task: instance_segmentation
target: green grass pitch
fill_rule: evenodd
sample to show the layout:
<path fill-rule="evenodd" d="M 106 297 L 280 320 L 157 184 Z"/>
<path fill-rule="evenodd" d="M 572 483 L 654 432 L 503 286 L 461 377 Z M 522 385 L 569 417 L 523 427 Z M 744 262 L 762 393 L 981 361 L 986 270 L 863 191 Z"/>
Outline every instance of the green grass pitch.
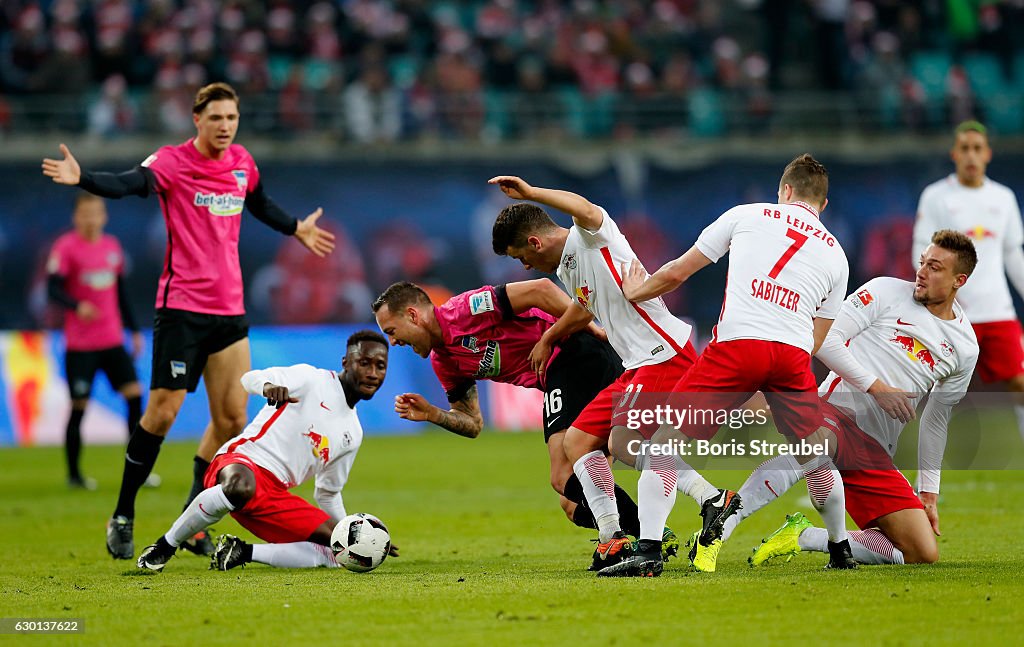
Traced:
<path fill-rule="evenodd" d="M 855 572 L 823 572 L 824 554 L 803 554 L 790 563 L 751 571 L 745 563 L 751 548 L 794 510 L 810 511 L 802 485 L 740 526 L 721 554 L 717 574 L 691 573 L 675 559 L 661 578 L 640 580 L 598 579 L 586 571 L 594 534 L 566 522 L 547 483 L 546 452 L 539 434 L 486 433 L 474 441 L 434 432 L 416 436 L 366 438 L 344 496 L 347 510 L 372 512 L 386 521 L 403 554 L 368 575 L 331 569 L 287 570 L 255 565 L 225 573 L 207 571 L 207 561 L 181 552 L 160 575 L 138 574 L 131 563 L 111 561 L 103 547 L 104 523 L 117 496 L 122 448 L 87 447 L 85 471 L 99 479 L 98 492 L 71 492 L 64 488 L 60 449 L 0 449 L 0 617 L 84 618 L 84 633 L 76 636 L 0 636 L 0 644 L 204 645 L 363 644 L 662 644 L 681 643 L 894 644 L 959 644 L 1018 639 L 1024 615 L 1021 558 L 1023 473 L 1019 471 L 946 471 L 941 505 L 941 562 L 933 566 L 863 567 Z M 194 442 L 166 444 L 156 467 L 165 484 L 140 495 L 136 532 L 136 552 L 160 535 L 180 510 L 189 483 Z M 670 522 L 681 538 L 697 527 L 696 504 L 681 495 Z M 744 472 L 707 472 L 714 483 L 738 488 Z M 634 493 L 636 473 L 617 469 L 616 477 Z M 230 517 L 215 529 L 249 537 Z"/>

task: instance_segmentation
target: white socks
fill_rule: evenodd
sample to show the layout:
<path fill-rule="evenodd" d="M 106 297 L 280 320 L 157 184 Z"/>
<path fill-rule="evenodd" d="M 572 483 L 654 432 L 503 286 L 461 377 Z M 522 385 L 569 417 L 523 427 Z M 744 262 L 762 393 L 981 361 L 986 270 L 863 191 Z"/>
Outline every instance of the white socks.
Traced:
<path fill-rule="evenodd" d="M 164 536 L 165 540 L 173 547 L 178 547 L 183 542 L 192 537 L 198 532 L 217 522 L 234 509 L 223 492 L 222 486 L 218 484 L 205 490 L 198 495 L 172 525 L 170 529 Z"/>
<path fill-rule="evenodd" d="M 848 539 L 849 535 L 846 530 L 845 492 L 841 476 L 828 456 L 823 456 L 804 465 L 806 482 L 811 501 L 821 516 L 828 531 L 829 540 L 835 543 Z"/>
<path fill-rule="evenodd" d="M 640 539 L 661 541 L 666 521 L 676 500 L 678 472 L 675 468 L 674 456 L 650 456 L 647 461 L 647 468 L 642 472 L 638 482 L 637 498 L 640 527 Z"/>
<path fill-rule="evenodd" d="M 339 567 L 330 548 L 325 546 L 307 541 L 281 544 L 253 544 L 252 561 L 276 567 L 289 568 Z"/>
<path fill-rule="evenodd" d="M 762 463 L 749 476 L 738 492 L 742 502 L 742 507 L 725 521 L 723 533 L 723 542 L 728 539 L 738 524 L 744 519 L 781 496 L 802 478 L 802 469 L 791 455 L 780 455 Z"/>
<path fill-rule="evenodd" d="M 904 554 L 894 546 L 885 535 L 873 528 L 861 531 L 853 531 L 849 533 L 852 552 L 854 558 L 858 563 L 866 565 L 899 564 L 904 564 Z M 801 549 L 806 550 L 827 553 L 828 532 L 824 528 L 811 527 L 803 531 L 799 537 L 798 542 Z"/>
<path fill-rule="evenodd" d="M 574 463 L 573 469 L 583 488 L 584 495 L 598 526 L 600 542 L 608 542 L 620 528 L 614 490 L 614 479 L 608 461 L 603 452 L 596 450 L 583 456 Z M 661 535 L 659 530 L 659 540 Z"/>

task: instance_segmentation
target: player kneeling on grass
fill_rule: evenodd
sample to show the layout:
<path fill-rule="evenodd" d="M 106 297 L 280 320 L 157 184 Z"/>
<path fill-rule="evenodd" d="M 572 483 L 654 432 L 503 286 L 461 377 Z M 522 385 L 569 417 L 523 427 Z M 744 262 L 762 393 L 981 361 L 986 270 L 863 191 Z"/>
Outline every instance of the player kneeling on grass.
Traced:
<path fill-rule="evenodd" d="M 863 564 L 934 563 L 938 558 L 939 521 L 937 507 L 941 465 L 952 407 L 959 402 L 968 388 L 979 354 L 979 346 L 970 322 L 954 298 L 974 269 L 978 259 L 972 241 L 960 232 L 944 230 L 935 233 L 922 255 L 915 283 L 887 277 L 872 279 L 848 297 L 817 356 L 832 370 L 820 387 L 825 421 L 833 427 L 839 443 L 835 463 L 845 485 L 846 510 L 861 530 L 850 532 L 853 559 Z M 726 523 L 724 537 L 728 537 L 739 521 L 784 493 L 799 477 L 789 456 L 776 457 L 759 466 L 740 490 L 747 505 Z M 754 550 L 748 562 L 755 567 L 777 556 L 790 558 L 802 550 L 825 551 L 826 534 L 798 512 Z M 926 393 L 930 395 L 920 418 L 917 493 L 892 462 L 900 433 L 916 414 L 915 398 Z"/>
<path fill-rule="evenodd" d="M 221 537 L 210 568 L 224 570 L 253 561 L 281 567 L 337 566 L 329 546 L 333 527 L 346 515 L 341 494 L 364 435 L 354 405 L 373 396 L 383 383 L 389 362 L 387 341 L 375 331 L 360 331 L 348 338 L 341 374 L 303 364 L 250 371 L 241 380 L 246 392 L 267 398 L 267 403 L 240 436 L 222 445 L 204 476 L 207 488 L 197 496 L 165 534 L 141 553 L 137 566 L 160 572 L 185 540 L 231 513 L 238 523 L 269 544 L 252 545 L 227 535 Z M 287 491 L 315 476 L 315 497 L 320 508 Z"/>

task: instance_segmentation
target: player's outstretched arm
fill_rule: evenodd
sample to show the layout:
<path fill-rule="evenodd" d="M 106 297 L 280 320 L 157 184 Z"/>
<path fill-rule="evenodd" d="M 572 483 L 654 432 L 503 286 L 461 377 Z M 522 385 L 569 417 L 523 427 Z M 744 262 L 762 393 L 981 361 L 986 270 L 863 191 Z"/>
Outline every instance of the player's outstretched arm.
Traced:
<path fill-rule="evenodd" d="M 677 288 L 696 272 L 713 262 L 695 246 L 678 258 L 667 263 L 649 277 L 638 259 L 634 259 L 629 266 L 623 265 L 621 269 L 623 294 L 630 302 L 642 302 L 658 297 Z"/>
<path fill-rule="evenodd" d="M 150 170 L 140 167 L 121 173 L 84 172 L 66 145 L 61 144 L 60 149 L 64 157 L 60 160 L 47 158 L 43 160 L 42 169 L 44 175 L 51 178 L 54 183 L 70 186 L 77 186 L 93 194 L 108 198 L 119 198 L 129 195 L 148 196 L 154 182 Z"/>
<path fill-rule="evenodd" d="M 405 393 L 395 397 L 395 410 L 402 419 L 431 422 L 447 430 L 464 437 L 474 438 L 479 435 L 483 427 L 482 413 L 479 406 L 477 387 L 473 385 L 460 400 L 451 403 L 452 407 L 448 412 L 430 404 L 421 394 Z"/>
<path fill-rule="evenodd" d="M 542 278 L 532 280 L 509 283 L 505 284 L 505 290 L 514 314 L 520 314 L 532 308 L 537 308 L 554 317 L 561 317 L 573 302 L 568 295 L 549 279 Z"/>
<path fill-rule="evenodd" d="M 541 203 L 559 210 L 571 216 L 577 225 L 591 231 L 599 230 L 603 221 L 603 213 L 601 209 L 582 196 L 567 191 L 533 187 L 519 177 L 513 176 L 497 176 L 490 179 L 487 183 L 496 185 L 509 197 L 516 200 L 527 200 Z"/>

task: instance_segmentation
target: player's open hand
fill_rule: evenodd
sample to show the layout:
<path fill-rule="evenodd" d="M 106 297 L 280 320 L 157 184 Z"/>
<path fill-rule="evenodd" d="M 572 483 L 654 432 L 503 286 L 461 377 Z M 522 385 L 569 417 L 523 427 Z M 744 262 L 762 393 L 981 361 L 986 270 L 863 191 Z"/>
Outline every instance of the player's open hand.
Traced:
<path fill-rule="evenodd" d="M 66 185 L 75 186 L 79 184 L 81 177 L 81 170 L 79 164 L 66 145 L 62 144 L 59 147 L 65 159 L 59 160 L 45 158 L 42 163 L 42 170 L 44 175 L 51 178 L 56 183 Z"/>
<path fill-rule="evenodd" d="M 647 273 L 639 259 L 634 258 L 628 267 L 624 262 L 621 267 L 622 283 L 622 291 L 627 300 L 632 301 L 637 301 L 636 297 L 647 277 Z"/>
<path fill-rule="evenodd" d="M 542 337 L 535 345 L 531 351 L 529 358 L 531 368 L 542 381 L 553 350 L 552 345 Z"/>
<path fill-rule="evenodd" d="M 913 400 L 917 397 L 913 394 L 890 386 L 878 378 L 867 391 L 875 400 L 881 409 L 892 418 L 905 424 L 916 418 L 916 408 Z"/>
<path fill-rule="evenodd" d="M 298 222 L 294 235 L 305 247 L 319 257 L 324 257 L 332 252 L 335 246 L 335 238 L 334 234 L 317 226 L 317 221 L 323 214 L 322 207 Z"/>
<path fill-rule="evenodd" d="M 504 194 L 513 199 L 518 200 L 530 200 L 533 188 L 526 182 L 520 178 L 515 176 L 496 176 L 487 181 L 490 184 L 497 184 Z"/>
<path fill-rule="evenodd" d="M 403 393 L 395 397 L 395 410 L 399 415 L 400 418 L 413 421 L 429 421 L 429 416 L 432 406 L 422 395 L 414 393 Z"/>
<path fill-rule="evenodd" d="M 924 510 L 931 525 L 933 531 L 936 536 L 941 536 L 939 525 L 939 517 L 937 507 L 938 497 L 938 493 L 920 492 L 919 497 L 924 506 Z"/>
<path fill-rule="evenodd" d="M 266 398 L 269 406 L 280 408 L 288 403 L 297 403 L 298 399 L 290 396 L 289 391 L 287 387 L 268 383 L 264 385 L 263 394 Z"/>

